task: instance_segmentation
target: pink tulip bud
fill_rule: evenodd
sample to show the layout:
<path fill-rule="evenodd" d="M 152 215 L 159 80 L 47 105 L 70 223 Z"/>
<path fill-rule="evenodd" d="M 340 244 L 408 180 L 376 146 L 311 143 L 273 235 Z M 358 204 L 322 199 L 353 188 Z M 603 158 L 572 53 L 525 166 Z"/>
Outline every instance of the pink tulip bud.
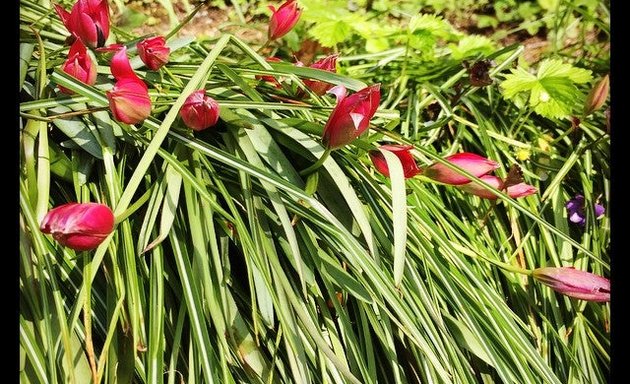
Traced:
<path fill-rule="evenodd" d="M 71 47 L 69 51 L 68 58 L 62 68 L 63 71 L 73 77 L 89 85 L 93 85 L 95 83 L 97 74 L 96 64 L 92 60 L 81 40 L 76 40 Z M 59 86 L 60 92 L 67 94 L 73 94 L 72 91 L 61 86 Z"/>
<path fill-rule="evenodd" d="M 110 208 L 105 205 L 96 203 L 69 203 L 57 207 L 49 211 L 44 218 L 39 228 L 43 233 L 52 235 L 54 239 L 62 245 L 78 251 L 90 250 L 96 248 L 113 231 L 114 225 L 114 215 Z"/>
<path fill-rule="evenodd" d="M 498 168 L 499 164 L 494 161 L 488 159 L 473 153 L 463 152 L 446 157 L 445 160 L 467 171 L 476 177 L 480 177 Z M 471 182 L 471 179 L 448 167 L 440 163 L 435 163 L 420 171 L 423 175 L 438 182 L 451 185 L 459 185 Z"/>
<path fill-rule="evenodd" d="M 301 12 L 295 0 L 288 0 L 280 6 L 280 8 L 276 10 L 274 6 L 269 6 L 269 7 L 273 13 L 270 18 L 268 30 L 268 39 L 273 40 L 277 39 L 287 34 L 295 25 L 300 18 Z"/>
<path fill-rule="evenodd" d="M 59 5 L 55 4 L 55 9 L 68 31 L 75 37 L 81 40 L 87 46 L 93 48 L 100 47 L 104 45 L 109 35 L 109 10 L 107 0 L 78 0 L 69 12 Z"/>
<path fill-rule="evenodd" d="M 336 86 L 327 92 L 336 95 L 337 100 L 337 104 L 331 114 L 324 128 L 322 140 L 325 147 L 331 149 L 335 149 L 341 147 L 350 143 L 365 131 L 369 126 L 370 119 L 374 116 L 380 102 L 380 84 L 375 84 L 346 97 L 346 88 L 341 85 Z"/>
<path fill-rule="evenodd" d="M 271 84 L 275 87 L 278 88 L 282 88 L 282 86 L 278 80 L 272 75 L 257 75 L 254 77 L 258 80 L 261 80 L 267 82 Z M 265 61 L 270 62 L 282 62 L 282 60 L 276 57 L 271 57 L 265 58 Z"/>
<path fill-rule="evenodd" d="M 601 302 L 606 302 L 610 301 L 610 280 L 604 277 L 570 267 L 546 267 L 534 269 L 532 277 L 536 280 L 562 294 L 572 297 L 588 301 Z"/>
<path fill-rule="evenodd" d="M 113 76 L 117 80 L 112 90 L 106 92 L 112 114 L 116 120 L 128 124 L 135 124 L 144 120 L 150 115 L 151 109 L 151 102 L 146 84 L 134 73 L 132 68 L 126 55 L 126 50 L 124 47 L 113 56 L 110 67 Z"/>
<path fill-rule="evenodd" d="M 217 123 L 219 116 L 219 105 L 214 99 L 206 95 L 204 88 L 193 92 L 186 100 L 180 111 L 180 115 L 186 126 L 196 131 L 201 131 L 214 125 Z"/>
<path fill-rule="evenodd" d="M 165 45 L 165 38 L 162 36 L 155 36 L 157 37 L 148 38 L 141 41 L 137 45 L 138 54 L 144 64 L 151 70 L 156 71 L 165 64 L 168 63 L 170 54 L 170 48 Z"/>
<path fill-rule="evenodd" d="M 336 63 L 338 56 L 336 53 L 335 55 L 331 55 L 319 60 L 316 62 L 310 65 L 310 68 L 318 69 L 334 73 L 336 73 Z M 327 91 L 333 87 L 333 85 L 329 83 L 321 81 L 315 80 L 308 80 L 308 79 L 303 81 L 306 87 L 307 87 L 316 94 L 320 96 L 325 94 Z"/>
<path fill-rule="evenodd" d="M 610 86 L 609 76 L 607 75 L 600 80 L 590 92 L 585 102 L 584 109 L 584 116 L 587 116 L 599 109 L 603 106 L 607 99 L 609 94 Z"/>
<path fill-rule="evenodd" d="M 380 146 L 380 149 L 388 150 L 398 157 L 401 163 L 403 170 L 404 178 L 410 178 L 418 174 L 420 171 L 410 151 L 414 147 L 410 145 L 402 145 L 389 144 Z M 369 150 L 369 155 L 377 171 L 384 175 L 386 177 L 390 177 L 388 166 L 385 158 L 383 154 L 380 150 Z"/>
<path fill-rule="evenodd" d="M 494 200 L 498 197 L 488 189 L 475 181 L 458 186 L 462 190 L 468 193 L 481 197 L 481 198 Z M 518 198 L 528 196 L 536 193 L 537 189 L 534 187 L 525 183 L 520 183 L 507 187 L 507 194 L 512 198 Z M 495 188 L 500 190 L 503 189 L 504 185 L 503 181 L 499 177 L 492 175 L 482 175 L 480 179 Z"/>

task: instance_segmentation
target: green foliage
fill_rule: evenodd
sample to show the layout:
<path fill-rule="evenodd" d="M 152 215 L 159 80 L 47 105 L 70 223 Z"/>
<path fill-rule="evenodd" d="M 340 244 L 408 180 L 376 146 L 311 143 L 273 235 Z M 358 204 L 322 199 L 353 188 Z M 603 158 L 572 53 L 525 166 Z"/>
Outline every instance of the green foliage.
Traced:
<path fill-rule="evenodd" d="M 515 101 L 519 106 L 524 106 L 523 102 L 525 98 L 528 104 L 536 113 L 549 118 L 566 118 L 583 105 L 585 94 L 575 85 L 586 83 L 592 79 L 591 71 L 574 67 L 557 59 L 547 59 L 540 63 L 536 76 L 521 67 L 514 69 L 511 74 L 505 76 L 505 80 L 501 84 L 504 96 Z"/>
<path fill-rule="evenodd" d="M 374 0 L 372 11 L 364 10 L 368 2 L 299 0 L 305 8 L 300 27 L 267 47 L 226 34 L 211 38 L 170 38 L 171 61 L 158 72 L 147 71 L 130 48 L 135 73 L 148 85 L 153 106 L 150 118 L 134 127 L 113 121 L 105 93 L 112 85 L 108 54 L 96 53 L 98 76 L 96 86 L 88 86 L 59 70 L 68 54 L 67 33 L 53 11 L 31 0 L 20 2 L 20 218 L 19 222 L 20 380 L 26 383 L 90 383 L 93 375 L 88 346 L 93 345 L 100 383 L 506 383 L 605 383 L 610 373 L 610 304 L 569 299 L 514 271 L 547 266 L 568 266 L 610 276 L 610 143 L 604 105 L 578 122 L 565 119 L 580 112 L 592 78 L 602 78 L 609 70 L 607 5 L 588 1 L 502 2 L 505 21 L 497 21 L 492 1 L 416 1 Z M 409 145 L 420 168 L 459 152 L 475 152 L 498 162 L 497 176 L 504 179 L 514 164 L 519 165 L 525 181 L 539 190 L 533 195 L 513 200 L 497 189 L 498 201 L 483 200 L 452 186 L 434 184 L 421 176 L 405 179 L 396 157 L 386 155 L 392 178 L 377 173 L 366 152 L 388 142 Z M 347 86 L 349 94 L 379 81 L 382 101 L 366 135 L 329 155 L 317 172 L 306 178 L 299 173 L 322 157 L 321 133 L 335 104 L 332 96 L 305 95 L 297 89 L 306 78 Z M 77 254 L 38 230 L 42 217 L 50 208 L 71 201 L 98 201 L 113 207 L 117 220 L 114 231 L 97 250 Z M 309 35 L 339 52 L 339 74 L 264 60 L 269 53 L 290 56 Z M 204 132 L 191 132 L 177 115 L 188 93 L 203 87 L 221 106 L 220 123 Z M 525 63 L 522 43 L 525 18 L 544 18 L 539 30 L 554 38 L 538 59 Z M 481 11 L 502 29 L 474 34 L 454 28 L 463 17 L 469 22 Z M 568 221 L 565 203 L 576 194 L 585 195 L 586 224 L 582 227 Z M 266 2 L 239 2 L 254 28 L 265 29 Z M 112 41 L 131 43 L 137 37 L 114 27 Z M 600 39 L 592 42 L 566 35 L 577 31 L 580 37 L 588 30 Z M 595 218 L 591 203 L 597 202 L 608 209 L 603 217 Z M 281 88 L 259 80 L 260 75 L 278 78 Z M 76 92 L 71 98 L 58 92 L 58 84 Z"/>

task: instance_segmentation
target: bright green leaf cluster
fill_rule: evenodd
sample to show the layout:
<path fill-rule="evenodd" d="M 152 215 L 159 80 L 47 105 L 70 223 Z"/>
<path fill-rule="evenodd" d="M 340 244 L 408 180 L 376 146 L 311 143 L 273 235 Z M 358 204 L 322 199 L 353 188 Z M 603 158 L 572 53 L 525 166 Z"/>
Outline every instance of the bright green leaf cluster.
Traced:
<path fill-rule="evenodd" d="M 542 116 L 552 118 L 564 118 L 583 105 L 584 93 L 575 85 L 585 83 L 591 80 L 591 71 L 574 67 L 557 59 L 546 59 L 540 64 L 537 74 L 533 74 L 520 67 L 513 69 L 511 74 L 507 75 L 501 85 L 504 97 L 514 100 L 517 105 L 524 106 L 525 102 L 537 113 Z"/>

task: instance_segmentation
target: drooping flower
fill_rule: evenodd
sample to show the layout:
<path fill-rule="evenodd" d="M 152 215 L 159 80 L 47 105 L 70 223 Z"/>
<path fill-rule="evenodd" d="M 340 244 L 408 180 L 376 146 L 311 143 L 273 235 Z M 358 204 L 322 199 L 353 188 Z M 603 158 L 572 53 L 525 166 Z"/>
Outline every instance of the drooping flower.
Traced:
<path fill-rule="evenodd" d="M 138 54 L 144 64 L 151 70 L 156 71 L 165 64 L 168 63 L 170 54 L 170 48 L 165 45 L 165 38 L 162 36 L 155 36 L 157 37 L 148 38 L 141 41 L 137 45 Z"/>
<path fill-rule="evenodd" d="M 346 96 L 346 88 L 341 85 L 336 86 L 327 92 L 336 95 L 337 100 L 337 104 L 331 114 L 324 128 L 322 140 L 325 147 L 329 149 L 335 149 L 341 147 L 350 143 L 369 128 L 369 122 L 374 115 L 380 102 L 380 84 L 376 84 L 365 88 L 349 96 Z"/>
<path fill-rule="evenodd" d="M 93 48 L 102 47 L 105 43 L 109 35 L 109 9 L 107 0 L 78 0 L 69 12 L 59 5 L 55 3 L 55 9 L 68 31 L 76 38 L 82 40 L 85 45 Z"/>
<path fill-rule="evenodd" d="M 404 178 L 410 178 L 418 174 L 420 171 L 410 151 L 414 147 L 410 145 L 387 144 L 380 146 L 380 149 L 388 150 L 398 157 L 402 166 Z M 387 177 L 390 177 L 389 169 L 385 158 L 383 154 L 380 150 L 369 150 L 369 155 L 377 171 Z"/>
<path fill-rule="evenodd" d="M 300 18 L 301 12 L 295 0 L 289 0 L 284 3 L 276 10 L 274 6 L 269 6 L 269 9 L 273 12 L 270 18 L 268 29 L 268 39 L 273 40 L 277 39 L 285 35 L 293 28 Z"/>
<path fill-rule="evenodd" d="M 500 166 L 498 163 L 476 154 L 467 152 L 463 152 L 449 156 L 443 159 L 461 168 L 476 177 L 480 177 L 487 174 Z M 471 182 L 471 179 L 458 172 L 447 167 L 447 166 L 437 162 L 421 170 L 421 174 L 431 179 L 445 184 L 454 185 L 459 185 Z"/>
<path fill-rule="evenodd" d="M 116 120 L 128 124 L 136 124 L 144 120 L 150 115 L 151 109 L 151 103 L 146 84 L 134 73 L 126 54 L 126 48 L 123 47 L 113 56 L 110 67 L 112 74 L 116 80 L 116 82 L 112 90 L 106 92 L 112 114 Z"/>
<path fill-rule="evenodd" d="M 545 267 L 535 269 L 532 275 L 534 279 L 562 294 L 579 299 L 596 302 L 606 302 L 610 301 L 610 280 L 598 275 L 584 271 L 578 270 L 572 267 Z"/>
<path fill-rule="evenodd" d="M 219 116 L 219 105 L 212 97 L 205 95 L 205 89 L 201 89 L 191 93 L 186 100 L 180 111 L 180 115 L 186 126 L 196 131 L 200 131 L 210 127 L 217 123 Z"/>
<path fill-rule="evenodd" d="M 469 183 L 457 186 L 457 187 L 466 192 L 481 197 L 481 198 L 494 200 L 498 197 L 488 189 L 475 181 Z M 518 198 L 527 196 L 537 193 L 537 188 L 525 183 L 517 183 L 519 184 L 512 185 L 507 188 L 506 193 L 512 198 Z M 480 177 L 480 179 L 495 188 L 501 190 L 504 188 L 504 183 L 502 179 L 493 175 L 484 175 Z"/>
<path fill-rule="evenodd" d="M 76 40 L 72 45 L 69 51 L 68 58 L 62 67 L 62 70 L 66 73 L 88 85 L 92 85 L 96 82 L 97 70 L 95 63 L 92 60 L 91 56 L 87 53 L 87 49 L 81 40 Z M 60 92 L 67 94 L 72 94 L 74 92 L 61 86 L 59 86 Z"/>
<path fill-rule="evenodd" d="M 57 207 L 49 211 L 44 218 L 39 228 L 43 233 L 52 235 L 54 239 L 62 245 L 78 251 L 90 250 L 95 248 L 102 243 L 107 236 L 113 231 L 114 225 L 114 217 L 113 213 L 109 207 L 105 205 L 96 203 L 69 203 Z"/>
<path fill-rule="evenodd" d="M 585 201 L 584 196 L 578 194 L 572 199 L 567 202 L 566 206 L 568 213 L 569 219 L 570 221 L 579 225 L 584 226 L 586 222 Z M 599 218 L 606 212 L 603 206 L 599 204 L 594 204 L 593 208 L 594 208 L 595 217 Z"/>
<path fill-rule="evenodd" d="M 310 65 L 309 67 L 326 71 L 336 73 L 336 63 L 338 56 L 337 54 L 334 54 L 321 59 Z M 308 87 L 311 91 L 320 96 L 325 94 L 329 90 L 334 86 L 329 83 L 323 81 L 307 79 L 303 81 L 306 87 Z"/>

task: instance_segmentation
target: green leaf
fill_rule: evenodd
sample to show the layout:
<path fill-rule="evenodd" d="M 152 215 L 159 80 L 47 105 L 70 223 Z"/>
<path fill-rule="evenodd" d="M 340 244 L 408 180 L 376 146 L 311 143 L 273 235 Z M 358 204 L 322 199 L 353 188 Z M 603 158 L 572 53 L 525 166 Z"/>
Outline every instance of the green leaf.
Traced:
<path fill-rule="evenodd" d="M 479 338 L 473 334 L 467 326 L 462 322 L 453 317 L 447 313 L 442 312 L 442 317 L 448 325 L 449 329 L 457 341 L 465 348 L 489 365 L 494 366 L 493 362 L 480 342 Z"/>
<path fill-rule="evenodd" d="M 495 43 L 490 39 L 484 36 L 478 35 L 468 35 L 459 40 L 457 45 L 453 44 L 449 44 L 449 48 L 451 49 L 453 59 L 458 60 L 468 57 L 472 57 L 480 55 L 486 56 L 492 53 L 496 48 Z"/>
<path fill-rule="evenodd" d="M 537 75 L 533 75 L 520 67 L 512 70 L 501 84 L 504 96 L 508 99 L 512 99 L 516 102 L 523 93 L 529 100 L 529 106 L 533 108 L 535 112 L 542 116 L 550 118 L 561 118 L 566 117 L 582 106 L 585 95 L 579 90 L 575 84 L 585 83 L 591 80 L 591 71 L 574 67 L 559 60 L 551 60 L 547 59 L 540 63 Z"/>
<path fill-rule="evenodd" d="M 333 47 L 351 37 L 354 31 L 350 24 L 344 20 L 328 20 L 317 24 L 309 30 L 309 35 L 318 40 L 323 47 Z"/>
<path fill-rule="evenodd" d="M 71 118 L 54 119 L 52 123 L 71 139 L 76 145 L 98 159 L 103 159 L 101 148 L 96 138 L 85 123 L 78 117 Z M 73 111 L 69 108 L 64 106 L 57 106 L 49 110 L 55 114 L 67 113 Z M 85 103 L 81 106 L 85 109 Z"/>
<path fill-rule="evenodd" d="M 397 156 L 391 152 L 383 149 L 379 149 L 384 156 L 390 173 L 392 196 L 392 205 L 393 217 L 392 222 L 394 234 L 394 250 L 393 254 L 394 260 L 394 283 L 396 287 L 399 287 L 403 277 L 406 253 L 407 227 L 407 210 L 406 199 L 405 182 L 402 165 Z"/>

